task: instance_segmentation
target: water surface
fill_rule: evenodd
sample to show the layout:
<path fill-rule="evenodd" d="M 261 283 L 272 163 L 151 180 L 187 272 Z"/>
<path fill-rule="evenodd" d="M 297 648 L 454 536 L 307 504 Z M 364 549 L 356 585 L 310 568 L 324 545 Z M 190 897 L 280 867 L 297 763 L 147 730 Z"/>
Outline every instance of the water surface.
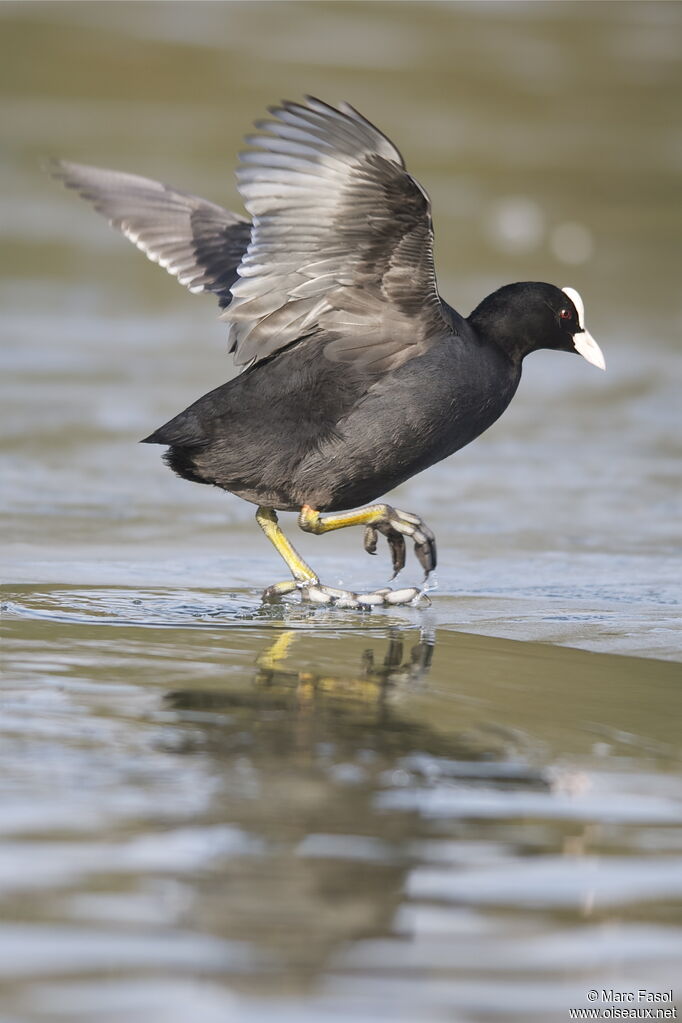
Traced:
<path fill-rule="evenodd" d="M 139 591 L 20 587 L 11 595 L 5 644 L 9 670 L 3 709 L 3 845 L 0 885 L 4 898 L 2 988 L 10 1008 L 30 1020 L 141 1018 L 222 1018 L 377 1019 L 559 1019 L 593 987 L 629 985 L 670 986 L 682 944 L 682 817 L 679 745 L 680 686 L 677 665 L 430 629 L 421 612 L 401 612 L 414 620 L 324 612 L 260 613 L 244 595 Z"/>

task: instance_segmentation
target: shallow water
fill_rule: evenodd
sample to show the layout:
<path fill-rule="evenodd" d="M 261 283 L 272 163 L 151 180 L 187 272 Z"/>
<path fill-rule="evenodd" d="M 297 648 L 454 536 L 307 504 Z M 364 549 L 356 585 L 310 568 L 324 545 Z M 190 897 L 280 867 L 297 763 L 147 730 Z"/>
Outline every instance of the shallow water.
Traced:
<path fill-rule="evenodd" d="M 591 989 L 674 989 L 682 945 L 682 808 L 680 804 L 680 327 L 682 7 L 654 4 L 6 4 L 0 7 L 0 108 L 3 124 L 0 266 L 2 398 L 3 672 L 0 712 L 0 1020 L 20 1021 L 407 1020 L 565 1020 Z M 472 446 L 399 489 L 394 503 L 423 514 L 438 536 L 440 560 L 431 607 L 358 614 L 297 606 L 262 607 L 258 592 L 283 575 L 244 502 L 172 477 L 153 450 L 135 442 L 231 372 L 211 300 L 187 294 L 39 171 L 39 160 L 53 155 L 145 173 L 239 208 L 231 171 L 244 134 L 270 101 L 306 92 L 350 100 L 392 136 L 433 199 L 440 290 L 465 313 L 489 290 L 510 280 L 547 279 L 579 288 L 609 367 L 604 376 L 577 359 L 540 352 L 529 360 L 519 392 L 502 420 Z M 352 532 L 295 541 L 328 583 L 369 589 L 387 581 L 387 552 L 370 560 Z M 409 554 L 404 586 L 419 578 Z"/>
<path fill-rule="evenodd" d="M 679 745 L 680 675 L 675 664 L 462 634 L 433 626 L 427 613 L 409 610 L 377 615 L 259 608 L 250 593 L 156 590 L 17 586 L 5 611 L 7 674 L 3 712 L 3 846 L 0 881 L 3 898 L 1 989 L 14 1019 L 287 1019 L 408 1019 L 561 1019 L 595 987 L 670 988 L 682 946 L 682 812 Z"/>

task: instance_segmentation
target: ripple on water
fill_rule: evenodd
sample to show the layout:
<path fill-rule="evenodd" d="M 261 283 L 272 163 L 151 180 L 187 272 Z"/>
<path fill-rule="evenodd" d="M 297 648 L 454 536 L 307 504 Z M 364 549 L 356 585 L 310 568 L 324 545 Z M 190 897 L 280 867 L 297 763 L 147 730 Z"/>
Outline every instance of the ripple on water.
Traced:
<path fill-rule="evenodd" d="M 395 621 L 401 622 L 414 610 L 409 608 L 351 611 L 301 603 L 295 598 L 271 604 L 263 603 L 258 593 L 244 590 L 211 592 L 197 590 L 185 591 L 176 589 L 148 590 L 133 588 L 77 588 L 34 590 L 26 599 L 12 599 L 4 601 L 0 609 L 7 618 L 32 619 L 68 624 L 184 628 L 216 628 L 248 625 L 286 624 L 293 627 L 308 625 L 360 628 L 364 625 L 385 625 Z"/>

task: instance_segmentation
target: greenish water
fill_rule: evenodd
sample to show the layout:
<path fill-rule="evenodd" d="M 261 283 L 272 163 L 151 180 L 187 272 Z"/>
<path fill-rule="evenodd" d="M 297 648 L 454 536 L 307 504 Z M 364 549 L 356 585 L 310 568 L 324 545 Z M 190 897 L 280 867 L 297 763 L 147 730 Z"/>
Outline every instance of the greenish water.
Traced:
<path fill-rule="evenodd" d="M 247 598 L 213 593 L 19 587 L 4 642 L 12 673 L 4 695 L 2 764 L 4 845 L 0 865 L 3 904 L 1 985 L 11 1011 L 27 1019 L 346 1019 L 560 1019 L 595 986 L 670 988 L 681 951 L 682 843 L 679 740 L 680 690 L 677 665 L 429 629 L 416 611 L 411 622 L 364 616 L 258 613 Z"/>
<path fill-rule="evenodd" d="M 2 1023 L 53 1021 L 419 1021 L 565 1021 L 592 989 L 674 989 L 682 950 L 682 809 L 680 797 L 680 328 L 682 6 L 673 3 L 12 4 L 0 6 L 2 406 L 3 666 L 0 712 L 0 1015 Z M 154 450 L 135 442 L 232 372 L 212 301 L 189 295 L 39 171 L 42 158 L 56 156 L 141 172 L 239 209 L 232 173 L 243 135 L 269 102 L 307 92 L 352 102 L 391 135 L 433 200 L 440 290 L 463 313 L 496 286 L 512 280 L 545 279 L 578 288 L 609 367 L 606 375 L 549 352 L 531 358 L 513 406 L 483 439 L 398 490 L 394 503 L 423 515 L 438 536 L 440 561 L 431 607 L 359 614 L 290 605 L 262 608 L 257 594 L 283 574 L 244 502 L 172 477 Z M 385 584 L 389 557 L 367 558 L 352 530 L 299 542 L 327 583 L 367 588 Z M 404 585 L 418 577 L 409 559 Z"/>

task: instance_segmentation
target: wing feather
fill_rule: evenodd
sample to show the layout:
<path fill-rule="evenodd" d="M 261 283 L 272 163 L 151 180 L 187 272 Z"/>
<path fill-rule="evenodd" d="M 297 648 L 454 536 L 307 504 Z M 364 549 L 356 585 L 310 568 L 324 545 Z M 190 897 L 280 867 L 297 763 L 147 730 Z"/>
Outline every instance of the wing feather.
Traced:
<path fill-rule="evenodd" d="M 251 149 L 241 155 L 236 179 L 252 222 L 213 203 L 142 176 L 58 161 L 50 169 L 66 186 L 75 189 L 153 261 L 160 264 L 191 291 L 216 293 L 229 327 L 230 344 L 238 365 L 255 363 L 311 333 L 323 335 L 325 356 L 340 362 L 360 362 L 368 367 L 391 368 L 418 354 L 450 327 L 438 294 L 433 263 L 433 235 L 428 195 L 406 170 L 401 154 L 388 138 L 346 102 L 335 108 L 311 96 L 302 103 L 285 102 L 269 110 L 270 118 L 256 122 L 256 133 L 246 136 Z"/>
<path fill-rule="evenodd" d="M 213 292 L 223 309 L 232 300 L 231 287 L 237 278 L 237 268 L 246 250 L 251 234 L 251 223 L 244 218 L 208 201 L 140 176 L 56 160 L 50 167 L 52 174 L 86 199 L 151 260 L 159 264 L 193 292 Z"/>
<path fill-rule="evenodd" d="M 323 332 L 326 354 L 333 359 L 397 365 L 418 353 L 449 328 L 442 314 L 433 264 L 433 235 L 428 195 L 407 172 L 401 155 L 391 141 L 347 103 L 335 108 L 309 96 L 303 104 L 287 102 L 270 109 L 271 118 L 256 123 L 257 134 L 246 137 L 253 149 L 242 154 L 236 178 L 244 203 L 253 220 L 251 242 L 238 268 L 238 279 L 232 287 L 233 301 L 222 317 L 228 322 L 231 348 L 239 365 L 256 362 L 297 340 L 304 333 Z"/>

